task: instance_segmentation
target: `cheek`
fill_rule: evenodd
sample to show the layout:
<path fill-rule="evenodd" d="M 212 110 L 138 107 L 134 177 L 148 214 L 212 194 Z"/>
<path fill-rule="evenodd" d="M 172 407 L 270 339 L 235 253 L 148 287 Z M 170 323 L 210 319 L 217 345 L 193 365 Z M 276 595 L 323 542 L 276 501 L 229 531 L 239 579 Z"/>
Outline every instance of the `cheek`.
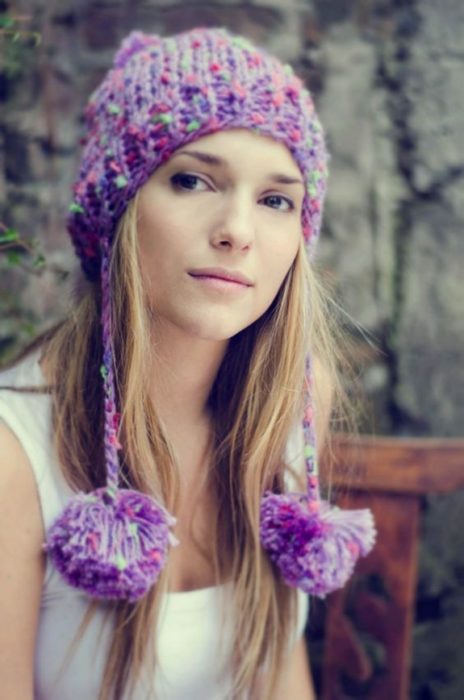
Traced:
<path fill-rule="evenodd" d="M 277 292 L 296 257 L 298 250 L 302 233 L 300 229 L 295 229 L 287 232 L 286 238 L 277 237 L 269 242 L 265 249 L 265 254 L 263 257 L 263 274 L 269 285 Z"/>
<path fill-rule="evenodd" d="M 169 273 L 169 266 L 170 254 L 168 242 L 162 234 L 163 231 L 162 222 L 151 220 L 149 223 L 146 219 L 139 222 L 138 233 L 138 244 L 139 264 L 142 282 L 147 301 L 151 305 L 159 294 L 161 289 L 165 284 L 164 280 Z"/>
<path fill-rule="evenodd" d="M 186 233 L 188 229 L 182 221 L 179 222 L 179 217 L 171 214 L 176 209 L 156 205 L 156 202 L 151 202 L 149 206 L 142 207 L 138 221 L 138 244 L 141 267 L 149 274 L 170 266 L 173 261 L 181 259 L 182 253 L 187 248 Z M 167 214 L 170 210 L 171 215 Z"/>

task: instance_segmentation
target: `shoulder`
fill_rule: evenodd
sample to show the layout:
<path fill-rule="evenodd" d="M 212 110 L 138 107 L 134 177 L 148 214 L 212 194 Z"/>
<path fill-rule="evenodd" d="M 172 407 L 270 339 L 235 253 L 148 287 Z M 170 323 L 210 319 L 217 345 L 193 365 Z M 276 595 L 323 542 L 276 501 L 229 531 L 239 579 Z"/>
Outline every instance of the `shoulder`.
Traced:
<path fill-rule="evenodd" d="M 39 356 L 35 353 L 23 358 L 16 364 L 0 371 L 0 421 L 3 421 L 16 436 L 34 465 L 35 461 L 33 455 L 37 445 L 37 441 L 41 442 L 41 435 L 47 428 L 51 403 L 39 363 Z"/>
<path fill-rule="evenodd" d="M 40 502 L 34 477 L 27 457 L 17 437 L 5 423 L 0 422 L 0 553 L 2 564 L 2 574 L 0 578 L 0 604 L 2 624 L 0 631 L 0 680 L 5 697 L 32 697 L 33 673 L 33 663 L 42 589 L 44 582 L 46 562 L 42 547 L 44 532 Z"/>
<path fill-rule="evenodd" d="M 29 414 L 34 415 L 36 406 L 29 406 L 29 398 L 37 396 L 22 389 L 36 385 L 38 377 L 34 369 L 35 357 L 27 356 L 16 364 L 0 371 L 0 490 L 2 521 L 6 510 L 13 508 L 29 517 L 22 520 L 32 527 L 34 521 L 40 533 L 36 539 L 40 539 L 44 533 L 40 516 L 40 505 L 36 479 L 27 440 L 32 426 Z M 38 519 L 34 519 L 34 513 L 39 515 Z"/>
<path fill-rule="evenodd" d="M 40 503 L 33 471 L 25 451 L 17 436 L 5 423 L 0 420 L 0 511 L 1 515 L 0 526 L 0 532 L 6 533 L 3 526 L 7 527 L 8 536 L 13 535 L 7 524 L 16 520 L 20 513 L 19 526 L 20 533 L 32 535 L 31 543 L 35 540 L 36 545 L 44 540 L 44 531 L 40 509 Z"/>
<path fill-rule="evenodd" d="M 2 427 L 0 450 L 2 454 L 1 466 L 4 471 L 4 478 L 8 471 L 12 469 L 11 478 L 20 479 L 29 479 L 35 487 L 32 491 L 41 507 L 45 532 L 48 528 L 72 493 L 63 476 L 57 456 L 53 440 L 52 400 L 39 364 L 39 355 L 35 354 L 25 358 L 16 366 L 0 373 L 0 423 Z M 14 472 L 14 464 L 18 465 L 17 473 Z"/>

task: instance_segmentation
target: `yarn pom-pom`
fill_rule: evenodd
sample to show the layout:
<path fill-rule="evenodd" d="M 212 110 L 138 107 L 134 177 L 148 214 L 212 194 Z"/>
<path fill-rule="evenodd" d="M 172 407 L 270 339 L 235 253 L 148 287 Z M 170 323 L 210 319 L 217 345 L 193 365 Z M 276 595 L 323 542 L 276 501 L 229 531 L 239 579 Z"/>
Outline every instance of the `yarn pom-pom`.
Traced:
<path fill-rule="evenodd" d="M 261 507 L 261 540 L 271 559 L 279 568 L 288 585 L 299 588 L 305 592 L 323 598 L 329 593 L 344 586 L 353 571 L 359 556 L 368 554 L 375 542 L 376 531 L 371 511 L 367 509 L 349 511 L 330 506 L 327 502 L 310 500 L 305 494 L 295 493 L 280 495 L 267 492 L 263 497 Z"/>
<path fill-rule="evenodd" d="M 126 599 L 134 602 L 143 596 L 156 581 L 164 565 L 169 544 L 174 545 L 178 542 L 168 528 L 177 521 L 150 496 L 128 489 L 117 490 L 113 496 L 109 495 L 107 488 L 101 488 L 86 494 L 79 494 L 73 498 L 50 528 L 44 548 L 56 567 L 68 584 L 85 592 L 92 597 L 108 599 Z"/>

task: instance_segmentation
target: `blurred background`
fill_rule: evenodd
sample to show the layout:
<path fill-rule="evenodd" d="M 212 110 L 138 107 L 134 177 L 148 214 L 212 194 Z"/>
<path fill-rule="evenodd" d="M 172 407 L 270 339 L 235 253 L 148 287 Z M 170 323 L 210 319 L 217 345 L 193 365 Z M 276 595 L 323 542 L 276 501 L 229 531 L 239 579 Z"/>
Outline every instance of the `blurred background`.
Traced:
<path fill-rule="evenodd" d="M 69 273 L 76 263 L 63 225 L 77 163 L 84 102 L 109 66 L 115 48 L 126 33 L 135 28 L 165 35 L 200 25 L 222 25 L 247 36 L 292 65 L 311 90 L 325 130 L 332 159 L 324 222 L 318 261 L 341 306 L 353 345 L 360 385 L 365 396 L 363 431 L 383 435 L 451 438 L 463 436 L 464 374 L 464 2 L 457 0 L 223 0 L 197 2 L 177 0 L 37 0 L 0 3 L 0 363 L 65 312 L 68 299 Z M 445 495 L 423 495 L 420 500 L 420 542 L 418 584 L 414 616 L 410 697 L 416 700 L 463 700 L 464 694 L 464 492 L 458 490 Z M 323 618 L 316 608 L 306 630 L 318 684 L 324 637 Z M 367 697 L 366 687 L 351 686 L 343 697 Z"/>

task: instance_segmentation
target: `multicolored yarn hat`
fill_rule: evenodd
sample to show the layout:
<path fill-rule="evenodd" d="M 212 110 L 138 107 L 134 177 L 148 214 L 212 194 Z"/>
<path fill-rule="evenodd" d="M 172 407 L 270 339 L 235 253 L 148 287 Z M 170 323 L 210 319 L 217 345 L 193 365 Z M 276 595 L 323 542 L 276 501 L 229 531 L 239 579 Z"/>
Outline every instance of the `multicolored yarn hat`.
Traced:
<path fill-rule="evenodd" d="M 249 128 L 284 143 L 300 168 L 306 184 L 302 215 L 302 228 L 308 254 L 311 258 L 321 225 L 322 207 L 326 189 L 328 156 L 323 133 L 309 92 L 292 70 L 246 40 L 223 29 L 194 29 L 167 39 L 137 31 L 130 33 L 116 54 L 114 64 L 90 98 L 85 112 L 87 129 L 79 171 L 68 219 L 69 232 L 85 273 L 91 280 L 100 281 L 102 293 L 103 378 L 105 402 L 105 455 L 107 470 L 107 486 L 87 494 L 78 493 L 51 527 L 44 547 L 67 582 L 94 597 L 138 600 L 155 583 L 168 555 L 169 546 L 177 543 L 170 529 L 176 521 L 152 496 L 119 487 L 119 415 L 116 404 L 112 342 L 110 259 L 116 225 L 132 197 L 159 165 L 163 163 L 181 146 L 222 129 Z M 315 442 L 309 381 L 311 372 L 308 358 L 307 410 L 303 421 L 308 488 L 306 493 L 277 494 L 265 492 L 261 508 L 261 538 L 263 546 L 280 569 L 287 584 L 322 597 L 346 582 L 358 557 L 369 552 L 374 543 L 375 531 L 370 511 L 342 511 L 321 500 L 317 476 Z"/>

